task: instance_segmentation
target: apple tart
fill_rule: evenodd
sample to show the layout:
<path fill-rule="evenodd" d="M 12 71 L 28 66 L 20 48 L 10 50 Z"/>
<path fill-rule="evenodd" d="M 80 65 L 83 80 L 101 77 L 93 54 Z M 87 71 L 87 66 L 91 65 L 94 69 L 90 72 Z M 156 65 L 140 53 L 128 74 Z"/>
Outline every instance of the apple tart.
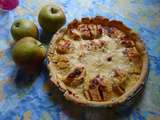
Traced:
<path fill-rule="evenodd" d="M 47 56 L 48 58 L 48 68 L 50 72 L 51 81 L 63 92 L 66 99 L 70 100 L 74 102 L 91 106 L 111 106 L 119 104 L 124 102 L 134 95 L 138 88 L 144 85 L 144 79 L 147 73 L 148 61 L 146 50 L 142 41 L 135 32 L 134 32 L 120 21 L 114 20 L 108 21 L 110 20 L 101 16 L 97 16 L 92 18 L 87 17 L 80 20 L 75 19 L 65 27 L 61 28 L 53 37 L 50 43 Z"/>

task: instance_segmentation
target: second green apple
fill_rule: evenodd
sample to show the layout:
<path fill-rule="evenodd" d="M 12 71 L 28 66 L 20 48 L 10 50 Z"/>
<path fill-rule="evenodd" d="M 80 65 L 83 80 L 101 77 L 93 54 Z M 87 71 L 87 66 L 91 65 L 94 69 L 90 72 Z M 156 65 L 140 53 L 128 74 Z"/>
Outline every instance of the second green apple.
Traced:
<path fill-rule="evenodd" d="M 12 24 L 11 28 L 11 32 L 12 36 L 13 37 L 15 41 L 17 41 L 24 37 L 29 37 L 27 36 L 33 37 L 37 39 L 38 39 L 38 34 L 39 34 L 37 26 L 31 21 L 26 19 L 18 19 Z"/>
<path fill-rule="evenodd" d="M 55 5 L 47 5 L 43 7 L 42 8 L 39 13 L 38 20 L 40 25 L 43 29 L 45 32 L 49 32 L 54 33 L 61 27 L 65 24 L 66 20 L 66 18 L 63 11 L 59 6 Z"/>

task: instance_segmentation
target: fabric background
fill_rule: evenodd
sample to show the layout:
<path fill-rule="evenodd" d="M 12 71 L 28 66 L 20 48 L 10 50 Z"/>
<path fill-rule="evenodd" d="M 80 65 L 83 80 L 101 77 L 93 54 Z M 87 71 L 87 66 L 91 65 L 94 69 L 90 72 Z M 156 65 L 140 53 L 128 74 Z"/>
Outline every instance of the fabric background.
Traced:
<path fill-rule="evenodd" d="M 160 0 L 20 0 L 19 6 L 15 9 L 8 12 L 0 11 L 0 120 L 111 120 L 160 120 Z M 67 23 L 76 18 L 80 19 L 82 17 L 87 16 L 91 16 L 100 15 L 105 16 L 110 19 L 115 19 L 123 21 L 124 23 L 138 33 L 143 40 L 146 45 L 148 51 L 150 64 L 149 67 L 149 73 L 144 92 L 141 96 L 137 97 L 136 101 L 132 104 L 130 103 L 122 106 L 113 110 L 108 109 L 104 108 L 96 108 L 82 107 L 71 103 L 65 100 L 60 92 L 56 88 L 54 85 L 49 82 L 46 68 L 44 66 L 41 72 L 34 81 L 31 81 L 31 78 L 18 71 L 11 57 L 11 45 L 13 41 L 10 32 L 10 28 L 13 21 L 19 18 L 25 18 L 33 21 L 38 25 L 40 32 L 41 29 L 38 23 L 37 18 L 38 13 L 41 7 L 46 4 L 51 4 L 49 3 L 54 3 L 60 5 L 63 9 L 66 15 L 67 19 Z M 47 37 L 42 35 L 41 39 L 45 40 Z"/>

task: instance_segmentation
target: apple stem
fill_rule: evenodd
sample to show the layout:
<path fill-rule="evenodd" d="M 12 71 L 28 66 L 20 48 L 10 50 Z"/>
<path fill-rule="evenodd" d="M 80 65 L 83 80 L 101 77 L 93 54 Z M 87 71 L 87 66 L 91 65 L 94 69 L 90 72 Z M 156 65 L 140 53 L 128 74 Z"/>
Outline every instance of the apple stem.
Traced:
<path fill-rule="evenodd" d="M 18 21 L 15 26 L 18 27 L 19 27 L 20 23 Z"/>
<path fill-rule="evenodd" d="M 58 11 L 53 8 L 51 8 L 51 13 L 53 14 L 57 12 Z"/>

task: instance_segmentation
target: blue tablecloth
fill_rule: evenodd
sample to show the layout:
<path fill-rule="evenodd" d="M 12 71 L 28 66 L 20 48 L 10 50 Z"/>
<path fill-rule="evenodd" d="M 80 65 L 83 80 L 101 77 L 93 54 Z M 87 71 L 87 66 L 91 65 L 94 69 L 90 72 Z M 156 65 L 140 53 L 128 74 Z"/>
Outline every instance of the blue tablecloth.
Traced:
<path fill-rule="evenodd" d="M 9 12 L 4 12 L 0 11 L 0 120 L 108 120 L 112 119 L 114 120 L 118 119 L 119 120 L 123 119 L 132 120 L 160 120 L 160 0 L 53 0 L 20 0 L 19 6 L 15 9 Z M 130 105 L 125 105 L 119 109 L 109 110 L 105 108 L 95 108 L 81 107 L 77 105 L 71 103 L 65 100 L 62 95 L 51 82 L 49 82 L 46 68 L 44 66 L 41 72 L 37 77 L 35 81 L 31 81 L 28 77 L 19 72 L 18 71 L 11 57 L 10 45 L 11 45 L 13 41 L 10 32 L 10 28 L 13 21 L 19 18 L 24 18 L 35 21 L 41 32 L 41 29 L 38 23 L 37 18 L 38 13 L 41 7 L 46 4 L 51 4 L 49 3 L 54 3 L 60 5 L 64 9 L 67 19 L 67 23 L 76 18 L 80 18 L 86 16 L 91 16 L 100 15 L 105 16 L 110 19 L 117 19 L 123 21 L 127 25 L 138 33 L 144 41 L 146 45 L 148 51 L 150 64 L 149 69 L 149 74 L 145 89 L 143 94 L 138 98 L 134 104 Z"/>

